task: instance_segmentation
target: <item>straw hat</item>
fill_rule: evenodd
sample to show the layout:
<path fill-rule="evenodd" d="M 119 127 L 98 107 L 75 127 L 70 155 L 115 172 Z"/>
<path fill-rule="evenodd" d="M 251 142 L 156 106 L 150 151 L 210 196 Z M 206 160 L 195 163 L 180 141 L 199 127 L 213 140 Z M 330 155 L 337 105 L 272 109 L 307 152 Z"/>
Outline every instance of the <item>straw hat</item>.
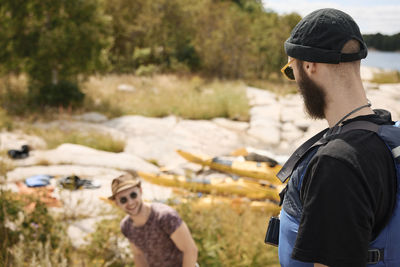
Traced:
<path fill-rule="evenodd" d="M 120 176 L 114 179 L 113 179 L 111 187 L 112 187 L 112 196 L 109 197 L 110 200 L 114 200 L 115 199 L 115 195 L 119 193 L 120 192 L 133 187 L 140 186 L 141 182 L 137 177 L 134 177 L 130 174 L 124 174 Z"/>

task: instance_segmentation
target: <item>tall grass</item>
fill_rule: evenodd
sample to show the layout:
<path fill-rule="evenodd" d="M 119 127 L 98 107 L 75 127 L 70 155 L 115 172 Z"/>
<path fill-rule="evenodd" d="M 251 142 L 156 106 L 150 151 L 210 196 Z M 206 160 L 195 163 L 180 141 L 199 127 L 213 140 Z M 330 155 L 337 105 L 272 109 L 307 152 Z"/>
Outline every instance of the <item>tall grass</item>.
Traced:
<path fill-rule="evenodd" d="M 214 80 L 208 81 L 197 76 L 192 76 L 180 77 L 173 75 L 160 75 L 149 77 L 140 77 L 129 75 L 109 75 L 102 77 L 92 77 L 85 85 L 85 91 L 87 98 L 85 105 L 86 109 L 97 110 L 113 117 L 125 114 L 134 114 L 155 117 L 160 117 L 173 114 L 183 118 L 194 119 L 209 119 L 217 117 L 224 117 L 244 121 L 249 119 L 248 111 L 249 107 L 246 95 L 245 85 L 241 82 L 225 81 Z M 128 92 L 118 90 L 118 86 L 123 84 L 133 86 L 133 91 Z"/>
<path fill-rule="evenodd" d="M 233 207 L 227 204 L 217 203 L 208 206 L 200 205 L 196 205 L 196 202 L 189 202 L 186 204 L 182 204 L 176 207 L 177 210 L 188 225 L 199 250 L 199 257 L 198 261 L 201 266 L 235 266 L 239 267 L 250 266 L 280 266 L 278 261 L 277 248 L 264 244 L 264 239 L 267 226 L 267 220 L 272 215 L 267 213 L 251 210 L 247 204 L 241 206 Z"/>

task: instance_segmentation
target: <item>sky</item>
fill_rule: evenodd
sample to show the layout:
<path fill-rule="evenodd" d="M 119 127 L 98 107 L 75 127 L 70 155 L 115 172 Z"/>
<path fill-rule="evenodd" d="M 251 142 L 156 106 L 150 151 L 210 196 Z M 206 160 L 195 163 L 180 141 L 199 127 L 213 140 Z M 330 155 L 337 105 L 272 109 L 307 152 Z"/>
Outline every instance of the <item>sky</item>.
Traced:
<path fill-rule="evenodd" d="M 299 14 L 303 17 L 317 9 L 324 8 L 334 8 L 339 9 L 349 14 L 357 23 L 362 33 L 367 34 L 380 33 L 390 35 L 400 33 L 400 0 L 348 0 L 330 0 L 326 1 L 316 0 L 262 0 L 265 8 L 270 9 L 280 14 L 295 12 Z"/>

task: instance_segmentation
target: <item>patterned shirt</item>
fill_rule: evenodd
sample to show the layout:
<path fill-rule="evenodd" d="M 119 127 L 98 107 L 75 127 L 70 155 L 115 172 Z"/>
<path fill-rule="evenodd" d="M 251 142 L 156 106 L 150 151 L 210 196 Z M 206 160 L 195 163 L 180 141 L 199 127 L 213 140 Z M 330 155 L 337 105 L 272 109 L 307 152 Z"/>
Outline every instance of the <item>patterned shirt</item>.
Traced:
<path fill-rule="evenodd" d="M 173 208 L 161 203 L 151 203 L 151 211 L 147 222 L 143 225 L 138 227 L 134 226 L 133 221 L 128 214 L 121 222 L 121 230 L 125 237 L 143 252 L 149 266 L 150 267 L 171 267 L 182 266 L 183 256 L 182 252 L 178 249 L 170 237 L 181 224 L 182 220 L 177 212 Z"/>

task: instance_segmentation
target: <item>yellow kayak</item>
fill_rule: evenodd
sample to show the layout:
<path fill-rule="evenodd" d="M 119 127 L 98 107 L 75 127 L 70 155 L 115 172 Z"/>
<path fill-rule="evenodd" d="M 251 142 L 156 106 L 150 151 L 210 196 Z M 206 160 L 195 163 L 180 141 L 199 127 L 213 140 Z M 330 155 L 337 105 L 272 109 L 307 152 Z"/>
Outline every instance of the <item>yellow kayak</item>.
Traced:
<path fill-rule="evenodd" d="M 234 180 L 230 177 L 213 179 L 205 178 L 190 179 L 182 176 L 167 174 L 157 174 L 142 172 L 138 171 L 138 175 L 144 179 L 154 184 L 172 187 L 177 187 L 184 188 L 191 191 L 198 192 L 211 193 L 225 195 L 234 195 L 247 197 L 253 199 L 269 199 L 275 201 L 279 201 L 279 190 L 273 187 L 260 185 L 259 183 L 254 182 L 243 179 Z"/>
<path fill-rule="evenodd" d="M 211 157 L 203 155 L 197 155 L 187 152 L 181 150 L 177 150 L 178 154 L 187 160 L 194 163 L 200 164 L 204 166 L 208 166 L 212 169 L 224 172 L 235 174 L 241 176 L 264 180 L 272 184 L 277 185 L 281 184 L 280 180 L 276 176 L 276 175 L 282 167 L 280 165 L 276 165 L 272 167 L 266 162 L 244 161 L 239 161 L 230 159 L 226 159 L 222 157 Z"/>

